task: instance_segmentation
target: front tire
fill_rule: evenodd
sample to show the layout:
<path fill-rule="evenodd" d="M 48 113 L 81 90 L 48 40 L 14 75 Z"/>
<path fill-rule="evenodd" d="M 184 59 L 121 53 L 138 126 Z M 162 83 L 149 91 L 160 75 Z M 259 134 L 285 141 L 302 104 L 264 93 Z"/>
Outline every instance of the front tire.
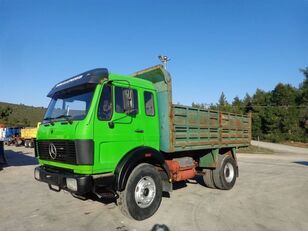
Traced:
<path fill-rule="evenodd" d="M 159 173 L 154 166 L 146 163 L 142 163 L 135 168 L 130 175 L 126 184 L 125 190 L 121 192 L 118 192 L 119 196 L 117 204 L 120 208 L 122 213 L 126 216 L 132 218 L 136 220 L 142 220 L 146 219 L 150 217 L 156 212 L 159 207 L 161 203 L 162 195 L 162 182 Z"/>

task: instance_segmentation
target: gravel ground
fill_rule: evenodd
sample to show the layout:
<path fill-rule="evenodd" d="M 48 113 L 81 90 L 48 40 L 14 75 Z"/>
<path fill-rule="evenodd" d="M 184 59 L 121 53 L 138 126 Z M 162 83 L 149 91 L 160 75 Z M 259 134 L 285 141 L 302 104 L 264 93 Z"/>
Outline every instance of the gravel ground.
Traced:
<path fill-rule="evenodd" d="M 113 202 L 102 202 L 95 200 L 82 201 L 73 197 L 68 193 L 63 191 L 57 193 L 49 190 L 46 184 L 35 181 L 33 177 L 33 170 L 37 163 L 32 150 L 19 147 L 5 147 L 8 164 L 0 173 L 0 230 L 64 230 L 116 230 L 120 231 L 127 230 L 152 230 L 156 224 L 164 224 L 171 230 L 289 230 L 308 230 L 308 221 L 307 217 L 308 211 L 308 152 L 298 151 L 292 147 L 292 153 L 287 150 L 273 154 L 259 155 L 251 154 L 247 155 L 243 154 L 238 155 L 240 170 L 240 175 L 234 188 L 229 191 L 223 191 L 206 188 L 193 180 L 189 182 L 176 184 L 170 198 L 164 197 L 160 208 L 154 216 L 144 221 L 139 222 L 125 218 Z"/>

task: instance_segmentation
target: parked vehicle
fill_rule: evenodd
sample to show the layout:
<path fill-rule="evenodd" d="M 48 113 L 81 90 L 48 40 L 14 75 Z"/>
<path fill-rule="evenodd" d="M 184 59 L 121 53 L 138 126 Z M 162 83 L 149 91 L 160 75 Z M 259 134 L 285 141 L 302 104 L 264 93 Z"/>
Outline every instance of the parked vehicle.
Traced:
<path fill-rule="evenodd" d="M 172 94 L 171 77 L 161 64 L 128 76 L 109 73 L 107 69 L 95 69 L 73 77 L 56 84 L 48 94 L 51 100 L 43 121 L 38 130 L 35 150 L 40 166 L 35 169 L 35 179 L 47 183 L 52 190 L 60 191 L 62 189 L 69 191 L 79 197 L 91 192 L 100 197 L 111 196 L 115 197 L 122 212 L 127 216 L 137 220 L 143 220 L 153 215 L 160 206 L 163 191 L 172 192 L 172 183 L 193 178 L 197 175 L 202 175 L 204 182 L 208 187 L 227 190 L 234 186 L 238 172 L 236 153 L 237 148 L 249 146 L 251 137 L 251 121 L 249 116 L 195 108 L 172 104 Z"/>
<path fill-rule="evenodd" d="M 34 142 L 36 138 L 37 131 L 39 124 L 39 122 L 37 127 L 15 128 L 1 128 L 0 126 L 0 140 L 4 141 L 6 145 L 12 145 L 19 146 L 23 145 L 26 147 L 34 148 Z"/>
<path fill-rule="evenodd" d="M 34 142 L 36 138 L 37 131 L 37 127 L 27 127 L 29 128 L 25 128 L 21 129 L 21 135 L 19 139 L 17 141 L 16 139 L 16 144 L 20 145 L 24 145 L 27 148 L 34 148 Z"/>
<path fill-rule="evenodd" d="M 16 138 L 20 137 L 21 128 L 19 127 L 8 127 L 4 128 L 0 128 L 0 140 L 4 141 L 4 144 L 9 145 L 15 145 L 15 142 Z"/>
<path fill-rule="evenodd" d="M 0 141 L 3 141 L 4 139 L 3 135 L 4 133 L 4 128 L 6 127 L 0 127 Z"/>

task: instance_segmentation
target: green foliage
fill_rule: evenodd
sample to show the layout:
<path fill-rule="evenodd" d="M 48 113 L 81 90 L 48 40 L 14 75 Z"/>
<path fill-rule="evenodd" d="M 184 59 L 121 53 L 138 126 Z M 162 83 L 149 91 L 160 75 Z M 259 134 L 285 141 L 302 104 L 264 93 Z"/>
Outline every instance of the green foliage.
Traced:
<path fill-rule="evenodd" d="M 288 84 L 284 84 L 280 83 L 279 84 L 278 83 L 273 91 L 272 90 L 271 96 L 271 100 L 273 105 L 278 106 L 285 106 L 296 105 L 296 103 L 295 101 L 297 97 L 298 93 L 297 89 Z"/>
<path fill-rule="evenodd" d="M 202 104 L 196 103 L 193 102 L 192 105 L 192 107 L 196 108 L 205 109 L 206 108 L 206 104 L 200 103 Z"/>
<path fill-rule="evenodd" d="M 228 103 L 225 96 L 223 92 L 222 92 L 218 102 L 218 106 L 222 108 L 228 105 Z"/>
<path fill-rule="evenodd" d="M 298 88 L 294 87 L 289 84 L 278 83 L 272 91 L 267 92 L 259 89 L 251 96 L 247 94 L 242 100 L 238 97 L 234 98 L 231 104 L 228 103 L 224 94 L 222 93 L 216 105 L 211 105 L 207 108 L 235 113 L 246 113 L 250 111 L 252 112 L 252 135 L 254 139 L 260 138 L 262 140 L 266 140 L 274 142 L 291 141 L 308 142 L 308 67 L 300 70 L 303 74 L 305 78 Z M 193 105 L 202 106 L 206 104 L 199 105 L 195 103 Z"/>
<path fill-rule="evenodd" d="M 29 126 L 34 127 L 36 126 L 38 122 L 42 121 L 43 116 L 46 110 L 46 108 L 40 107 L 27 106 L 22 104 L 19 105 L 15 104 L 4 103 L 0 102 L 0 123 L 5 125 L 8 126 L 14 126 L 27 127 Z"/>
<path fill-rule="evenodd" d="M 300 86 L 299 91 L 299 95 L 298 100 L 300 104 L 305 105 L 307 106 L 308 104 L 308 67 L 307 67 L 304 69 L 299 70 L 304 74 L 305 78 L 303 82 Z"/>
<path fill-rule="evenodd" d="M 8 106 L 0 106 L 0 122 L 3 123 L 7 122 L 10 114 L 12 113 L 12 108 L 11 108 Z"/>

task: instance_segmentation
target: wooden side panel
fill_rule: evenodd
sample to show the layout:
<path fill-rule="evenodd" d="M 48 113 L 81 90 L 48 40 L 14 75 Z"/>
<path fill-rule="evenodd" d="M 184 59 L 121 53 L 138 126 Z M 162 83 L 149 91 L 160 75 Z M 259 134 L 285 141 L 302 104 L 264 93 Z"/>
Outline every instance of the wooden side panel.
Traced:
<path fill-rule="evenodd" d="M 174 141 L 174 150 L 177 151 L 195 150 L 202 149 L 249 146 L 250 142 L 250 118 L 246 115 L 242 115 L 195 108 L 176 105 L 173 105 L 173 117 L 172 126 Z"/>

